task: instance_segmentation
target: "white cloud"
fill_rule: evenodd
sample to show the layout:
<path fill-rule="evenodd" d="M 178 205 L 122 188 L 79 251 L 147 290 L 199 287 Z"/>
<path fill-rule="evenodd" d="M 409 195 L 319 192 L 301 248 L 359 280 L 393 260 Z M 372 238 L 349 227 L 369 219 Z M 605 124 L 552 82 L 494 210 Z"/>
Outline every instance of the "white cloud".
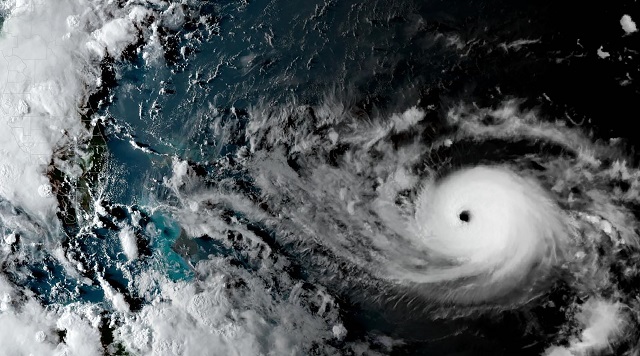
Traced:
<path fill-rule="evenodd" d="M 635 32 L 637 31 L 637 27 L 635 22 L 634 22 L 630 16 L 625 14 L 626 15 L 623 15 L 620 21 L 620 23 L 623 29 L 626 33 L 626 34 L 630 34 Z"/>
<path fill-rule="evenodd" d="M 584 355 L 602 352 L 606 352 L 621 334 L 628 323 L 622 312 L 623 305 L 617 302 L 612 302 L 601 299 L 593 298 L 584 303 L 577 314 L 576 319 L 579 324 L 581 330 L 579 335 L 573 338 L 567 347 L 556 346 L 549 348 L 544 355 L 551 356 L 578 355 Z"/>
<path fill-rule="evenodd" d="M 136 241 L 136 237 L 133 229 L 129 227 L 125 227 L 120 231 L 118 235 L 123 251 L 129 260 L 137 259 L 138 255 L 138 249 Z"/>
<path fill-rule="evenodd" d="M 328 339 L 345 337 L 347 331 L 336 319 L 337 315 L 326 311 L 311 312 L 304 307 L 304 302 L 297 298 L 283 299 L 270 291 L 258 278 L 242 271 L 222 272 L 227 268 L 218 261 L 211 260 L 200 264 L 197 270 L 208 275 L 193 283 L 173 282 L 152 274 L 144 274 L 139 277 L 142 295 L 159 286 L 161 292 L 138 313 L 126 316 L 124 324 L 116 331 L 116 336 L 128 350 L 140 355 L 194 355 L 207 354 L 214 350 L 219 355 L 279 355 L 306 354 L 313 343 Z M 241 278 L 247 285 L 239 289 L 226 287 L 235 278 Z M 293 286 L 292 295 L 300 290 Z M 283 278 L 280 283 L 286 284 L 287 280 Z"/>
<path fill-rule="evenodd" d="M 0 295 L 3 301 L 0 311 L 0 342 L 2 355 L 42 355 L 65 356 L 97 356 L 103 354 L 98 328 L 100 321 L 99 310 L 96 306 L 81 304 L 73 304 L 62 307 L 44 308 L 34 299 L 29 298 L 22 302 L 8 282 L 0 275 Z"/>
<path fill-rule="evenodd" d="M 604 59 L 610 56 L 610 53 L 603 50 L 603 46 L 600 46 L 597 51 L 597 55 L 601 58 Z"/>
<path fill-rule="evenodd" d="M 128 3 L 119 8 L 115 2 L 70 0 L 51 1 L 35 0 L 3 2 L 0 7 L 5 16 L 0 35 L 0 196 L 42 221 L 54 221 L 57 203 L 46 175 L 47 168 L 55 151 L 73 150 L 73 146 L 90 138 L 90 133 L 81 121 L 80 109 L 88 96 L 100 82 L 100 60 L 107 53 L 117 58 L 127 45 L 136 41 L 139 31 L 133 24 L 144 19 L 144 14 L 136 7 Z M 74 168 L 72 163 L 68 163 L 69 169 Z"/>

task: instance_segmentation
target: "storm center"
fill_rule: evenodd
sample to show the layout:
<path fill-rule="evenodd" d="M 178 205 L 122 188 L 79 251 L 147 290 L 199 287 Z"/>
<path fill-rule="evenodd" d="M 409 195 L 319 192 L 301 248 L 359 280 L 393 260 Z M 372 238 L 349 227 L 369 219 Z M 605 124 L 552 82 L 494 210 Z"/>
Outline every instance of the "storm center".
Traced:
<path fill-rule="evenodd" d="M 460 220 L 464 222 L 469 222 L 471 218 L 471 213 L 467 210 L 463 210 L 465 211 L 460 212 L 459 217 Z"/>

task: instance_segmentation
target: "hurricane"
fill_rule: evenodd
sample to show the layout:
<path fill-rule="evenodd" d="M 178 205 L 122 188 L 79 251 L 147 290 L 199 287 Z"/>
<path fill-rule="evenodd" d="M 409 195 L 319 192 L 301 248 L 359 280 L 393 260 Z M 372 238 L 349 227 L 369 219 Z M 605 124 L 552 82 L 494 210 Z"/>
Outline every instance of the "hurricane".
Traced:
<path fill-rule="evenodd" d="M 238 151 L 236 160 L 218 167 L 246 172 L 260 192 L 246 191 L 229 180 L 214 189 L 202 187 L 194 171 L 174 162 L 176 185 L 183 206 L 190 208 L 184 215 L 199 215 L 199 227 L 212 225 L 211 209 L 218 215 L 230 208 L 278 232 L 288 253 L 301 254 L 302 264 L 319 273 L 308 277 L 358 299 L 364 289 L 374 304 L 401 314 L 400 318 L 465 318 L 480 311 L 517 310 L 524 308 L 532 319 L 544 318 L 542 310 L 531 311 L 532 301 L 549 300 L 545 307 L 568 308 L 575 321 L 582 320 L 584 333 L 601 326 L 602 341 L 575 343 L 574 352 L 607 348 L 609 337 L 616 339 L 632 319 L 619 299 L 604 296 L 623 295 L 634 277 L 635 264 L 621 257 L 638 247 L 637 234 L 627 226 L 636 219 L 628 207 L 636 197 L 632 187 L 638 174 L 623 158 L 623 149 L 616 140 L 606 143 L 592 141 L 586 133 L 561 123 L 544 121 L 535 111 L 521 111 L 518 101 L 506 101 L 496 108 L 454 107 L 437 129 L 426 118 L 428 113 L 415 107 L 387 118 L 366 118 L 334 102 L 322 107 L 295 106 L 256 110 L 248 115 L 255 115 L 246 132 L 251 146 Z M 572 298 L 551 302 L 554 291 L 569 285 L 575 288 Z M 600 319 L 583 319 L 595 311 L 587 308 L 609 308 L 609 327 Z M 514 158 L 508 149 L 503 156 L 492 154 L 495 144 L 528 152 Z M 486 149 L 488 144 L 492 151 L 480 160 L 468 157 Z M 577 300 L 585 300 L 584 310 L 568 307 Z M 625 182 L 626 190 L 610 184 L 612 178 Z M 193 233 L 211 235 L 216 232 L 205 229 Z M 612 284 L 611 273 L 623 278 Z M 197 213 L 203 205 L 207 213 Z"/>
<path fill-rule="evenodd" d="M 533 273 L 543 274 L 561 258 L 563 245 L 568 238 L 561 213 L 538 185 L 502 168 L 488 167 L 476 167 L 453 174 L 435 187 L 425 187 L 418 198 L 415 220 L 419 235 L 433 255 L 460 265 L 448 268 L 437 268 L 422 279 L 416 275 L 413 279 L 425 283 L 481 276 L 482 280 L 473 283 L 482 287 L 483 291 L 474 291 L 474 287 L 467 285 L 460 287 L 461 296 L 453 297 L 461 300 L 494 298 L 523 282 L 534 267 L 541 269 Z"/>
<path fill-rule="evenodd" d="M 640 350 L 640 170 L 634 125 L 638 89 L 637 8 L 631 1 L 604 9 L 588 4 L 563 7 L 551 2 L 315 1 L 296 3 L 284 0 L 252 1 L 140 0 L 103 2 L 90 0 L 23 0 L 0 2 L 0 355 L 575 355 L 636 355 Z"/>
<path fill-rule="evenodd" d="M 296 166 L 279 167 L 272 163 L 260 163 L 259 177 L 269 183 L 261 188 L 276 189 L 277 195 L 308 196 L 298 209 L 309 209 L 295 215 L 313 216 L 296 218 L 307 231 L 315 226 L 317 237 L 332 224 L 338 224 L 333 238 L 318 239 L 318 244 L 338 251 L 358 266 L 366 266 L 373 274 L 400 285 L 409 285 L 424 297 L 466 303 L 481 302 L 505 297 L 516 288 L 532 288 L 538 277 L 546 275 L 562 264 L 573 239 L 569 219 L 552 197 L 531 174 L 522 173 L 496 162 L 492 165 L 451 165 L 444 168 L 424 161 L 436 148 L 420 144 L 419 138 L 410 146 L 372 165 L 374 152 L 384 152 L 392 143 L 384 141 L 400 130 L 410 130 L 406 125 L 417 124 L 425 114 L 415 108 L 396 117 L 398 126 L 380 127 L 364 127 L 348 134 L 344 139 L 354 149 L 327 155 L 338 162 L 322 162 L 326 157 L 317 157 L 317 152 L 311 153 L 312 158 L 297 155 Z M 336 139 L 330 144 L 338 148 L 341 135 L 334 131 L 326 134 L 325 140 Z M 358 136 L 373 139 L 363 145 L 352 143 Z M 359 177 L 361 171 L 376 175 L 363 179 Z M 378 187 L 367 187 L 369 181 L 378 182 Z M 454 145 L 453 139 L 444 139 L 445 145 Z M 336 178 L 329 181 L 316 180 L 328 176 Z M 358 170 L 347 169 L 343 165 L 356 166 Z M 308 164 L 307 159 L 321 161 Z M 304 146 L 303 142 L 295 142 L 296 146 Z M 392 160 L 397 167 L 388 167 Z M 338 157 L 349 161 L 340 163 Z M 409 161 L 404 157 L 411 157 L 416 161 Z M 309 165 L 311 172 L 304 172 Z M 293 182 L 287 181 L 296 175 Z"/>

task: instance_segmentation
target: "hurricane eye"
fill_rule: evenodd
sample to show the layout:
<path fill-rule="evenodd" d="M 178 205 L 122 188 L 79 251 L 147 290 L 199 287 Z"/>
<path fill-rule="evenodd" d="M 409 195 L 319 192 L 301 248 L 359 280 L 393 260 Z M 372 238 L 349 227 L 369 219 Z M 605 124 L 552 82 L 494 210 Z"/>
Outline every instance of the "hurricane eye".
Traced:
<path fill-rule="evenodd" d="M 465 222 L 469 222 L 471 218 L 471 213 L 467 210 L 465 210 L 459 213 L 459 217 L 460 221 Z"/>

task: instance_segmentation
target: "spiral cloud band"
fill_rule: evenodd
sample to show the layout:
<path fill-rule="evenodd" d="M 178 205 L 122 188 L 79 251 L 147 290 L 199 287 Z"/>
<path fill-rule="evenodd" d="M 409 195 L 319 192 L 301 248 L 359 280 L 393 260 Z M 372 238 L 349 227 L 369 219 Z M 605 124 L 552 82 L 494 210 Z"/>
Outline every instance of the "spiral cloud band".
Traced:
<path fill-rule="evenodd" d="M 561 245 L 566 241 L 567 233 L 559 211 L 544 191 L 536 182 L 522 177 L 504 168 L 480 166 L 454 172 L 442 181 L 424 188 L 417 200 L 415 217 L 418 237 L 422 238 L 433 260 L 446 261 L 424 273 L 411 275 L 414 282 L 423 283 L 454 282 L 449 297 L 462 302 L 474 301 L 505 296 L 517 287 L 527 288 L 534 270 L 537 277 L 545 274 L 560 258 Z"/>

